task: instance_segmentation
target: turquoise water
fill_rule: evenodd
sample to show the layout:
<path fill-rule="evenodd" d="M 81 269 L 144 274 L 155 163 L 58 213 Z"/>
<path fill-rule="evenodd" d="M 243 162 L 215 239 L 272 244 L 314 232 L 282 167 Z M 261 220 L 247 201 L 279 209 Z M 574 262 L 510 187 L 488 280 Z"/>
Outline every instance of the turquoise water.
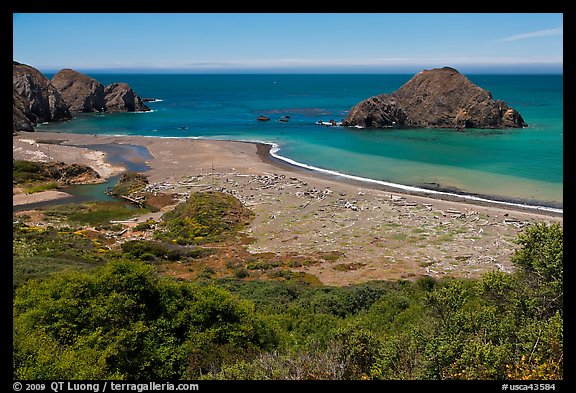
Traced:
<path fill-rule="evenodd" d="M 38 131 L 59 131 L 79 133 L 176 137 L 195 137 L 268 142 L 279 146 L 278 155 L 295 163 L 344 174 L 433 190 L 443 190 L 538 206 L 563 207 L 563 77 L 559 75 L 466 75 L 476 84 L 490 91 L 495 99 L 501 99 L 520 112 L 530 127 L 522 129 L 490 130 L 473 129 L 464 131 L 429 129 L 375 130 L 320 126 L 317 121 L 342 120 L 353 105 L 366 98 L 377 94 L 393 92 L 410 79 L 412 75 L 118 75 L 102 74 L 92 76 L 104 84 L 121 81 L 128 82 L 141 97 L 153 97 L 161 100 L 147 104 L 154 110 L 148 113 L 82 114 L 72 121 L 39 126 Z M 268 122 L 259 122 L 255 119 L 262 113 L 272 119 Z M 279 122 L 282 116 L 290 116 L 288 122 Z"/>

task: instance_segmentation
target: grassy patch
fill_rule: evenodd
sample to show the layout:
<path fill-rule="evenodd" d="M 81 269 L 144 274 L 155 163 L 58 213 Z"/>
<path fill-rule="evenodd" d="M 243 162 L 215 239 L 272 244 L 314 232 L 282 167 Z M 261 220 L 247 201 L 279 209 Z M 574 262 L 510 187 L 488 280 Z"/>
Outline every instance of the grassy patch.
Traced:
<path fill-rule="evenodd" d="M 122 174 L 117 184 L 112 188 L 111 193 L 114 195 L 121 196 L 119 195 L 127 196 L 132 193 L 138 191 L 142 189 L 148 185 L 148 181 L 145 176 L 141 174 L 136 172 L 129 171 Z"/>
<path fill-rule="evenodd" d="M 453 234 L 449 233 L 447 233 L 445 234 L 439 235 L 439 236 L 432 240 L 431 241 L 430 243 L 435 244 L 441 244 L 447 242 L 449 242 L 453 240 Z"/>
<path fill-rule="evenodd" d="M 315 287 L 323 285 L 319 279 L 315 276 L 311 274 L 307 273 L 300 272 L 296 272 L 285 270 L 280 269 L 269 272 L 268 277 L 279 280 L 284 280 L 288 283 L 294 284 L 307 287 Z"/>
<path fill-rule="evenodd" d="M 45 210 L 44 212 L 47 217 L 52 220 L 77 224 L 94 226 L 107 224 L 112 220 L 124 220 L 149 212 L 145 209 L 137 209 L 127 206 L 124 202 L 104 201 L 97 202 L 91 202 L 80 204 L 69 204 L 52 207 Z"/>
<path fill-rule="evenodd" d="M 40 183 L 24 187 L 23 191 L 28 194 L 31 194 L 44 191 L 57 189 L 59 185 L 55 182 L 45 182 L 41 183 Z"/>
<path fill-rule="evenodd" d="M 390 234 L 390 239 L 393 240 L 402 241 L 407 239 L 408 237 L 408 235 L 404 233 L 400 232 L 396 233 L 395 233 L 391 235 Z"/>
<path fill-rule="evenodd" d="M 85 269 L 105 262 L 103 250 L 107 250 L 97 240 L 89 238 L 81 232 L 69 228 L 58 230 L 52 227 L 44 228 L 18 223 L 13 225 L 13 281 L 15 285 L 30 278 L 42 278 L 52 273 L 64 270 L 75 269 Z"/>
<path fill-rule="evenodd" d="M 44 167 L 42 163 L 33 162 L 21 160 L 13 160 L 13 184 L 19 184 L 38 181 L 45 181 L 51 179 L 44 172 Z"/>
<path fill-rule="evenodd" d="M 337 251 L 329 251 L 325 252 L 320 252 L 316 253 L 316 256 L 321 259 L 322 259 L 327 262 L 333 262 L 337 260 L 343 255 L 341 252 Z"/>
<path fill-rule="evenodd" d="M 244 207 L 239 200 L 228 194 L 217 192 L 197 192 L 191 194 L 188 200 L 179 204 L 172 210 L 162 216 L 161 230 L 155 233 L 156 239 L 182 244 L 199 244 L 223 241 L 236 233 L 253 219 L 253 213 Z"/>
<path fill-rule="evenodd" d="M 246 268 L 250 270 L 267 270 L 278 267 L 282 266 L 282 263 L 279 261 L 254 261 L 252 262 L 248 262 Z"/>

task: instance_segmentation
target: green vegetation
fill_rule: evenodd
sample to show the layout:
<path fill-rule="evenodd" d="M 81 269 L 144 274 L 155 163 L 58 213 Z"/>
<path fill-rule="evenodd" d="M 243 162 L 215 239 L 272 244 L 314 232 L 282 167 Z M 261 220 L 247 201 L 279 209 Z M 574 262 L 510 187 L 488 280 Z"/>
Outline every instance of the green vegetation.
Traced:
<path fill-rule="evenodd" d="M 25 193 L 30 194 L 44 191 L 58 189 L 58 186 L 59 187 L 57 183 L 52 181 L 48 181 L 50 182 L 46 182 L 35 184 L 31 186 L 24 187 L 23 190 Z"/>
<path fill-rule="evenodd" d="M 22 160 L 13 160 L 13 185 L 22 185 L 26 186 L 24 191 L 29 193 L 42 191 L 46 189 L 56 188 L 58 184 L 67 184 L 79 181 L 94 180 L 100 177 L 98 173 L 88 166 L 77 164 L 66 164 L 62 162 L 34 162 Z"/>
<path fill-rule="evenodd" d="M 20 184 L 41 181 L 46 181 L 51 180 L 50 176 L 44 171 L 44 165 L 43 163 L 20 160 L 13 160 L 13 184 Z"/>
<path fill-rule="evenodd" d="M 197 192 L 191 194 L 188 200 L 175 208 L 162 216 L 161 230 L 156 233 L 156 239 L 182 244 L 200 244 L 225 240 L 251 221 L 253 213 L 244 207 L 239 200 L 230 195 L 218 192 Z"/>
<path fill-rule="evenodd" d="M 122 174 L 117 184 L 112 188 L 111 193 L 118 196 L 127 196 L 132 193 L 138 191 L 142 189 L 148 185 L 148 181 L 146 177 L 138 172 L 129 171 Z"/>
<path fill-rule="evenodd" d="M 84 270 L 92 268 L 106 261 L 103 254 L 107 251 L 98 240 L 93 240 L 89 238 L 81 231 L 67 227 L 57 229 L 53 227 L 45 228 L 16 222 L 13 226 L 13 284 L 17 285 L 31 278 L 43 278 L 52 273 L 67 270 Z"/>
<path fill-rule="evenodd" d="M 92 226 L 104 225 L 108 223 L 112 220 L 125 220 L 149 211 L 150 210 L 137 210 L 129 206 L 122 202 L 108 201 L 101 201 L 97 202 L 89 202 L 81 204 L 69 204 L 56 206 L 45 210 L 44 214 L 51 220 L 64 222 L 77 225 L 84 224 Z"/>
<path fill-rule="evenodd" d="M 231 254 L 210 255 L 219 245 L 204 246 L 200 243 L 231 242 L 252 216 L 235 198 L 221 193 L 196 193 L 163 218 L 154 231 L 154 240 L 129 240 L 114 248 L 105 234 L 85 228 L 92 217 L 86 207 L 56 209 L 45 213 L 59 228 L 18 223 L 13 224 L 14 290 L 13 379 L 387 379 L 507 379 L 554 380 L 563 378 L 563 232 L 560 225 L 535 224 L 527 227 L 517 240 L 519 247 L 512 257 L 517 272 L 510 274 L 495 271 L 478 280 L 434 279 L 425 276 L 415 281 L 374 282 L 344 287 L 326 287 L 313 276 L 284 269 L 286 261 L 260 256 L 243 259 Z M 199 271 L 194 282 L 174 279 L 160 273 L 163 261 Z M 218 274 L 217 263 L 228 267 L 232 273 L 227 279 Z M 205 256 L 214 263 L 195 266 Z M 338 264 L 335 269 L 354 268 L 354 264 Z M 326 258 L 339 256 L 327 253 Z"/>
<path fill-rule="evenodd" d="M 187 283 L 176 283 L 169 279 L 159 277 L 151 267 L 142 263 L 116 260 L 98 269 L 93 273 L 66 273 L 44 281 L 19 287 L 15 292 L 14 311 L 17 316 L 14 322 L 14 348 L 13 359 L 16 379 L 103 379 L 108 378 L 129 379 L 194 378 L 212 367 L 212 362 L 228 361 L 270 348 L 274 345 L 274 335 L 254 312 L 252 304 L 212 285 L 201 287 Z"/>
<path fill-rule="evenodd" d="M 133 240 L 122 243 L 121 248 L 124 253 L 131 257 L 139 259 L 143 261 L 154 261 L 164 259 L 174 261 L 182 261 L 188 259 L 193 259 L 206 256 L 212 253 L 212 250 L 206 248 L 188 247 L 155 241 L 137 240 Z"/>

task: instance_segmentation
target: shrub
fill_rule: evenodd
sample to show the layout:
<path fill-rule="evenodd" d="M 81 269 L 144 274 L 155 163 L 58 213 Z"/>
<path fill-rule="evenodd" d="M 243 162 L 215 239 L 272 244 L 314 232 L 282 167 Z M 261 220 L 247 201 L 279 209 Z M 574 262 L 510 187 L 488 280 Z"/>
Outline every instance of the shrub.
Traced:
<path fill-rule="evenodd" d="M 162 230 L 155 232 L 155 238 L 180 244 L 199 244 L 224 240 L 233 234 L 251 221 L 253 213 L 242 206 L 239 200 L 228 194 L 217 192 L 197 192 L 191 194 L 188 200 L 179 204 L 172 210 L 162 216 Z"/>

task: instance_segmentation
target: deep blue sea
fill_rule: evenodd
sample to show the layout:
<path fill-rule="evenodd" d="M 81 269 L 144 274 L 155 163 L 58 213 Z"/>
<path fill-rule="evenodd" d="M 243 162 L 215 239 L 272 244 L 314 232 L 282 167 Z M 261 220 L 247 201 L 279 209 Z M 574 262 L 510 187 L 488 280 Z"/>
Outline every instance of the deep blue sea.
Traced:
<path fill-rule="evenodd" d="M 39 126 L 36 131 L 58 131 L 78 133 L 151 136 L 162 137 L 186 137 L 267 142 L 275 145 L 274 154 L 293 163 L 322 170 L 402 185 L 480 196 L 491 199 L 563 209 L 563 75 L 466 75 L 470 80 L 520 112 L 529 126 L 522 129 L 489 130 L 473 129 L 462 131 L 447 129 L 396 129 L 372 130 L 317 125 L 317 121 L 341 121 L 354 104 L 373 95 L 392 92 L 408 81 L 413 75 L 168 75 L 89 74 L 105 85 L 114 82 L 127 82 L 140 96 L 159 99 L 147 104 L 154 111 L 145 113 L 80 114 L 72 121 Z M 268 122 L 256 121 L 260 114 L 271 118 Z"/>

